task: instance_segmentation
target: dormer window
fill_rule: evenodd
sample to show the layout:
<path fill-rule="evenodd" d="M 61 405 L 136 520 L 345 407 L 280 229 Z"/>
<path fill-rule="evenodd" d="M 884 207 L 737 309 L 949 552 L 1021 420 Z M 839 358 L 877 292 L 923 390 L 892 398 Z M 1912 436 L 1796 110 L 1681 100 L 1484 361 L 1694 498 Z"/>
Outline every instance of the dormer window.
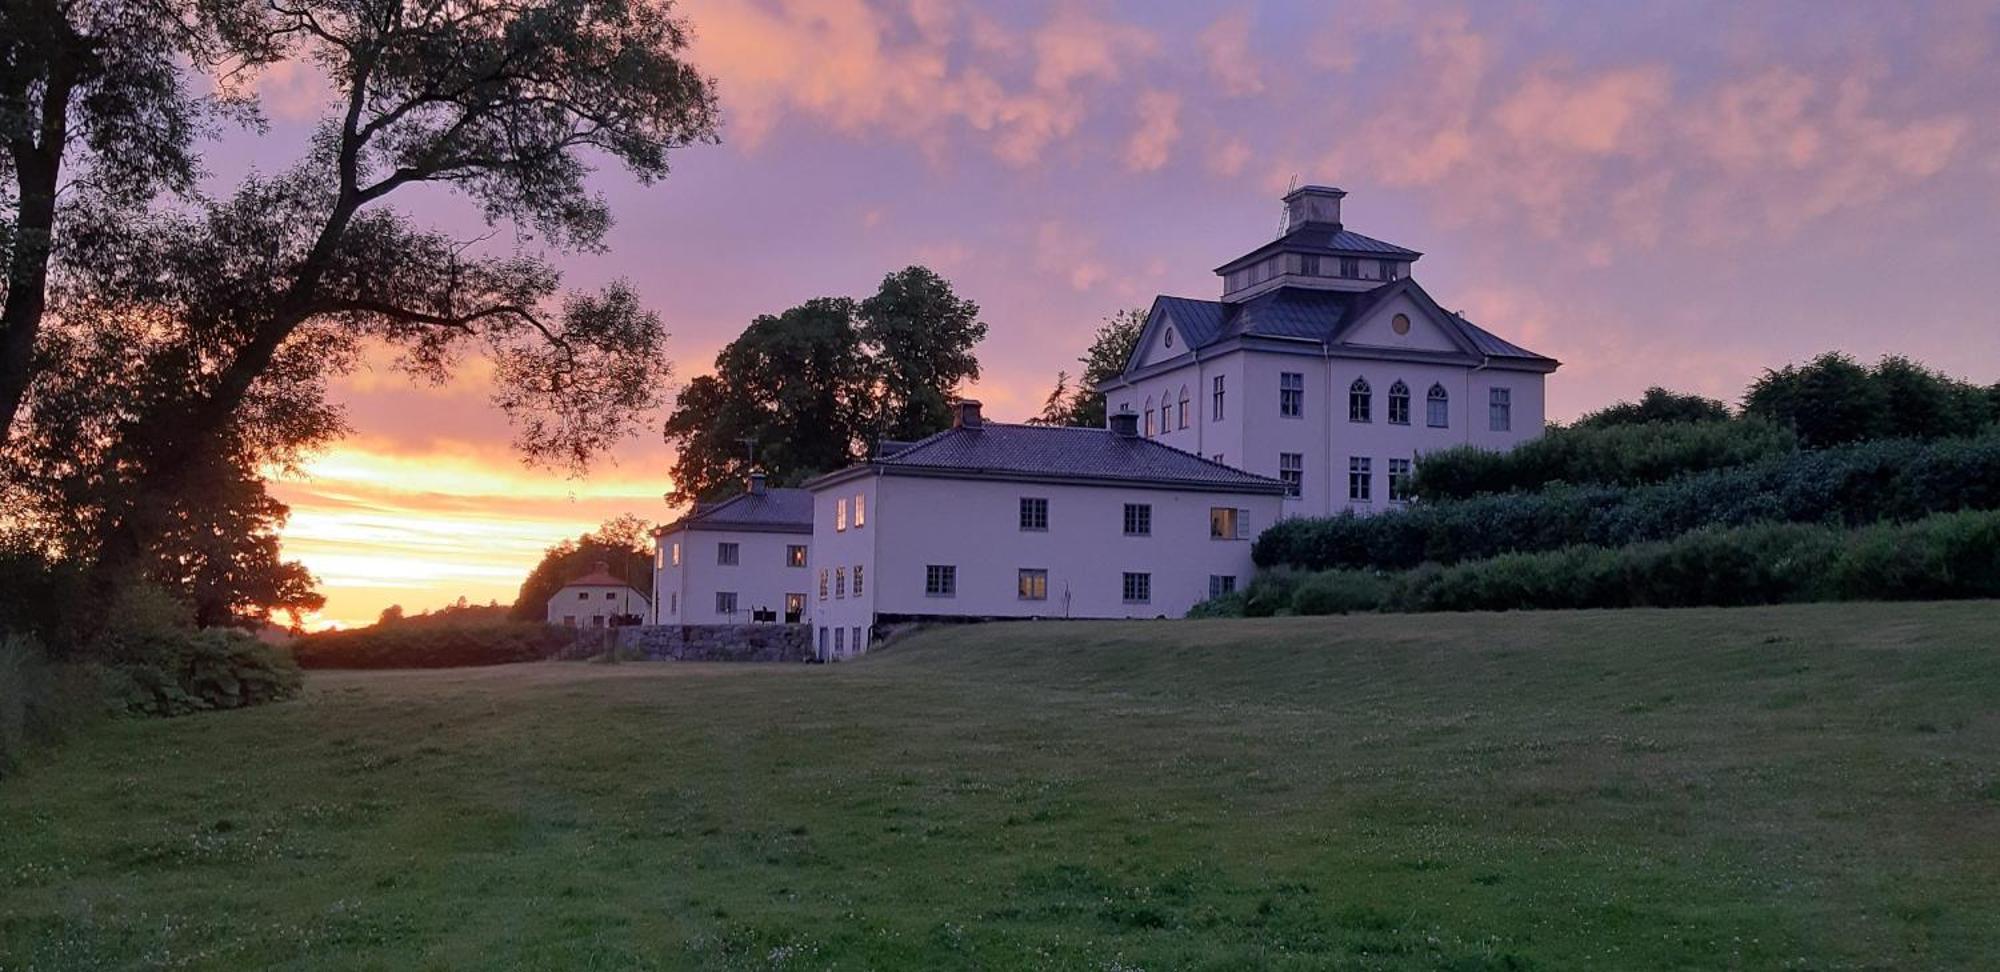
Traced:
<path fill-rule="evenodd" d="M 1300 274 L 1308 276 L 1320 276 L 1320 257 L 1315 254 L 1307 254 L 1300 257 Z"/>
<path fill-rule="evenodd" d="M 1348 278 L 1357 278 L 1361 277 L 1359 266 L 1359 259 L 1352 257 L 1340 257 L 1339 262 L 1339 275 Z"/>

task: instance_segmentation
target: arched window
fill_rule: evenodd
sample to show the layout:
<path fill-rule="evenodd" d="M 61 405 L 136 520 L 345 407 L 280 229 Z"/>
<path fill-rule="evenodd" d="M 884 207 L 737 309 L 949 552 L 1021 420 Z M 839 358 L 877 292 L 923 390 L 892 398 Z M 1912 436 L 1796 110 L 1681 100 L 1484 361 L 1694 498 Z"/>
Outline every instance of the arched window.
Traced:
<path fill-rule="evenodd" d="M 1350 386 L 1349 395 L 1350 422 L 1367 423 L 1372 422 L 1372 390 L 1365 378 L 1357 378 Z"/>
<path fill-rule="evenodd" d="M 1448 428 L 1448 394 L 1441 384 L 1433 384 L 1427 394 L 1427 426 L 1434 428 Z"/>
<path fill-rule="evenodd" d="M 1161 433 L 1164 434 L 1173 430 L 1172 417 L 1173 400 L 1170 392 L 1163 392 L 1160 402 L 1159 423 Z"/>
<path fill-rule="evenodd" d="M 1388 409 L 1387 420 L 1390 424 L 1405 425 L 1410 424 L 1410 393 L 1408 385 L 1398 379 L 1390 388 L 1388 394 Z"/>
<path fill-rule="evenodd" d="M 1146 401 L 1144 407 L 1144 436 L 1151 437 L 1155 435 L 1153 401 L 1150 397 Z"/>
<path fill-rule="evenodd" d="M 1182 430 L 1189 428 L 1190 418 L 1190 394 L 1185 384 L 1180 390 L 1178 400 L 1178 406 L 1177 427 Z"/>

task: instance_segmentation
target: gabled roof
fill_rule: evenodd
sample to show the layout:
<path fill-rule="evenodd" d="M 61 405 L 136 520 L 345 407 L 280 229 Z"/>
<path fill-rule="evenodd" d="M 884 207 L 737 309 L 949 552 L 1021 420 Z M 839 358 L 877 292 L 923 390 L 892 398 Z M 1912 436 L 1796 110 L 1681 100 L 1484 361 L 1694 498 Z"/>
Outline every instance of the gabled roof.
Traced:
<path fill-rule="evenodd" d="M 812 498 L 809 490 L 796 488 L 769 488 L 760 493 L 745 492 L 714 504 L 699 504 L 687 514 L 659 529 L 662 533 L 684 530 L 736 530 L 752 532 L 810 533 L 812 528 Z"/>
<path fill-rule="evenodd" d="M 1239 303 L 1166 296 L 1157 297 L 1138 347 L 1147 347 L 1155 328 L 1171 323 L 1188 349 L 1198 352 L 1235 340 L 1266 338 L 1337 345 L 1355 327 L 1386 300 L 1406 294 L 1438 321 L 1465 361 L 1476 364 L 1486 359 L 1536 370 L 1553 370 L 1557 361 L 1506 341 L 1441 307 L 1414 279 L 1406 277 L 1360 293 L 1283 286 Z M 1400 357 L 1406 352 L 1348 345 L 1338 354 L 1365 357 L 1377 354 Z M 1126 374 L 1139 370 L 1128 360 Z"/>
<path fill-rule="evenodd" d="M 624 580 L 617 577 L 609 572 L 607 564 L 600 561 L 594 565 L 592 569 L 584 574 L 567 582 L 563 587 L 611 587 L 624 588 L 643 595 Z"/>
<path fill-rule="evenodd" d="M 1278 252 L 1295 252 L 1308 254 L 1389 257 L 1413 261 L 1423 256 L 1420 252 L 1350 231 L 1338 224 L 1309 222 L 1292 229 L 1284 235 L 1226 263 L 1214 271 L 1225 275 L 1241 266 Z"/>
<path fill-rule="evenodd" d="M 1219 492 L 1282 493 L 1284 484 L 1176 449 L 1156 441 L 1095 428 L 984 423 L 976 427 L 956 427 L 923 439 L 892 455 L 876 458 L 806 483 L 808 489 L 831 485 L 866 473 L 1059 482 L 1085 484 L 1117 484 L 1148 488 L 1180 488 Z"/>

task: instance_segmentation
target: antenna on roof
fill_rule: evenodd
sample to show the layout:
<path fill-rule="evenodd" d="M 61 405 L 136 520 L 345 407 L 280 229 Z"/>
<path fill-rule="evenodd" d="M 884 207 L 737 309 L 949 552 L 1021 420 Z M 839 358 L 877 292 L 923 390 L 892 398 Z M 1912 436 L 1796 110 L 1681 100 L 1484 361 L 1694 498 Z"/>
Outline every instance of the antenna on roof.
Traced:
<path fill-rule="evenodd" d="M 1276 235 L 1281 238 L 1286 234 L 1289 228 L 1290 208 L 1288 203 L 1281 202 L 1281 213 Z M 1293 173 L 1289 182 L 1286 197 L 1290 196 L 1297 188 L 1298 180 L 1297 173 Z"/>

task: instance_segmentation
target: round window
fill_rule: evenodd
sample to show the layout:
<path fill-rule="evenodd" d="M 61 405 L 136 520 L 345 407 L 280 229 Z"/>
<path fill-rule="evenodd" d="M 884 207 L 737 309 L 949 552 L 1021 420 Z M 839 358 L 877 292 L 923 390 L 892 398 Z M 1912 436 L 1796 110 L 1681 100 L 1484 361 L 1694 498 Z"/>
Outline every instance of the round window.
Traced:
<path fill-rule="evenodd" d="M 1410 320 L 1407 315 L 1399 313 L 1392 318 L 1392 328 L 1395 333 L 1399 335 L 1407 335 L 1410 330 Z"/>
<path fill-rule="evenodd" d="M 1174 343 L 1174 330 L 1170 327 L 1165 329 L 1164 334 L 1164 343 L 1167 348 L 1172 348 Z"/>

